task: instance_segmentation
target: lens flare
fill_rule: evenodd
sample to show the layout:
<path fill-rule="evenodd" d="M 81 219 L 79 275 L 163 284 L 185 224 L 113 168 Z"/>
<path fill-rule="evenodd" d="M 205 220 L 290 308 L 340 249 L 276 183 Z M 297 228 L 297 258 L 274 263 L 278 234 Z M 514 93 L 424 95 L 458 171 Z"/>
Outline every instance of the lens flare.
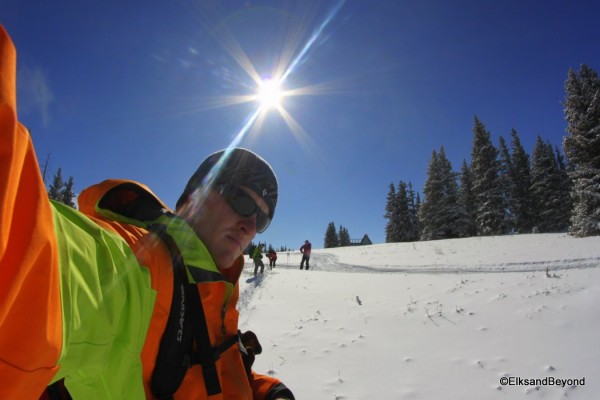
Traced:
<path fill-rule="evenodd" d="M 264 111 L 269 109 L 281 107 L 281 102 L 284 96 L 284 93 L 279 82 L 270 78 L 266 78 L 260 82 L 257 95 L 257 100 L 260 106 Z"/>
<path fill-rule="evenodd" d="M 256 108 L 248 114 L 245 120 L 229 147 L 233 147 L 241 142 L 247 137 L 259 132 L 268 115 L 274 110 L 279 115 L 302 146 L 311 143 L 311 139 L 301 126 L 284 107 L 283 101 L 296 96 L 307 96 L 328 94 L 325 85 L 316 85 L 288 88 L 286 83 L 290 75 L 297 71 L 298 67 L 304 64 L 317 46 L 327 40 L 326 31 L 347 0 L 335 0 L 324 15 L 315 25 L 310 23 L 315 14 L 311 13 L 317 9 L 312 6 L 306 8 L 305 13 L 300 12 L 290 13 L 289 27 L 281 53 L 272 55 L 275 62 L 270 72 L 259 71 L 227 25 L 219 16 L 215 7 L 209 6 L 212 2 L 201 2 L 201 10 L 198 14 L 210 33 L 250 79 L 250 85 L 239 79 L 235 82 L 242 84 L 245 93 L 212 98 L 204 104 L 203 109 L 239 105 L 250 102 L 256 104 Z M 223 68 L 223 75 L 228 83 L 231 76 L 229 69 Z M 193 107 L 197 110 L 197 104 Z"/>

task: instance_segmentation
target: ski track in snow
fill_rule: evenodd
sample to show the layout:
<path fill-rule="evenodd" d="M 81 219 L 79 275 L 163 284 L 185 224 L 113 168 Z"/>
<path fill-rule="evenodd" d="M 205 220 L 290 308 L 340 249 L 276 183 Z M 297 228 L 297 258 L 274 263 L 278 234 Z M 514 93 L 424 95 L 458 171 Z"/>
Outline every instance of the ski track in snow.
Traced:
<path fill-rule="evenodd" d="M 360 272 L 383 273 L 459 273 L 490 272 L 494 273 L 501 272 L 521 272 L 555 270 L 577 268 L 592 268 L 600 266 L 600 258 L 596 257 L 592 258 L 584 258 L 542 261 L 534 261 L 525 263 L 519 262 L 513 262 L 489 264 L 482 264 L 474 266 L 462 265 L 440 265 L 436 264 L 426 265 L 402 266 L 371 266 L 347 264 L 339 261 L 338 256 L 330 253 L 323 252 L 321 253 L 314 253 L 311 257 L 311 269 L 335 272 Z"/>

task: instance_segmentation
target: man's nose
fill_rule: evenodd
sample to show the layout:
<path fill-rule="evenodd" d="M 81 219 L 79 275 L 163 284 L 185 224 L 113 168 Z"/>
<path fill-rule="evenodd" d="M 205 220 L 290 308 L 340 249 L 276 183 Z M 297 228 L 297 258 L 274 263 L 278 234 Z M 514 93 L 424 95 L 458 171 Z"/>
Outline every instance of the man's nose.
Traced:
<path fill-rule="evenodd" d="M 244 233 L 254 236 L 256 233 L 256 231 L 257 215 L 255 213 L 250 216 L 245 217 L 241 217 L 240 222 L 240 227 Z"/>

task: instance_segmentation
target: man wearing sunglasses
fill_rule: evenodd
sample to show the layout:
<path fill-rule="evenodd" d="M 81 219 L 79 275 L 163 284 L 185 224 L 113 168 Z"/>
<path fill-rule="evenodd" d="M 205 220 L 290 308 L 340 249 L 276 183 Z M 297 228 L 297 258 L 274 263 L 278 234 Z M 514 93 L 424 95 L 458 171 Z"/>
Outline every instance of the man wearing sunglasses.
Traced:
<path fill-rule="evenodd" d="M 273 217 L 277 200 L 277 180 L 274 173 L 268 163 L 257 155 L 245 149 L 237 148 L 218 152 L 208 157 L 191 177 L 177 203 L 177 213 L 189 223 L 208 248 L 216 262 L 223 269 L 227 269 L 249 244 L 256 234 L 264 232 Z"/>
<path fill-rule="evenodd" d="M 78 199 L 79 211 L 49 200 L 28 130 L 16 118 L 16 53 L 11 39 L 0 24 L 0 211 L 0 377 L 0 399 L 38 399 L 53 382 L 62 381 L 73 399 L 294 399 L 293 394 L 279 380 L 254 373 L 251 368 L 254 357 L 262 348 L 252 332 L 238 333 L 238 310 L 239 280 L 244 264 L 242 252 L 257 233 L 264 232 L 274 215 L 278 193 L 277 179 L 268 163 L 250 150 L 236 148 L 218 152 L 208 157 L 189 180 L 173 212 L 143 184 L 125 180 L 108 180 L 83 190 Z"/>

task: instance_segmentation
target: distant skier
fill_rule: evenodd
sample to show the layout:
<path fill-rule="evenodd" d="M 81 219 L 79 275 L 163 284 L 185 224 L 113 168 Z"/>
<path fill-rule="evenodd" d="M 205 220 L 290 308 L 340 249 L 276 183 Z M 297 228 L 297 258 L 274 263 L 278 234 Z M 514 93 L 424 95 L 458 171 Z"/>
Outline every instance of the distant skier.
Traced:
<path fill-rule="evenodd" d="M 269 264 L 271 271 L 275 266 L 277 258 L 277 253 L 275 252 L 276 251 L 272 249 L 268 251 L 267 256 L 269 260 Z"/>
<path fill-rule="evenodd" d="M 307 240 L 305 240 L 305 243 L 300 247 L 300 251 L 302 254 L 302 258 L 300 266 L 301 271 L 302 270 L 305 262 L 306 262 L 306 270 L 310 269 L 309 268 L 309 262 L 311 251 L 311 243 Z"/>
<path fill-rule="evenodd" d="M 264 273 L 264 264 L 262 260 L 263 257 L 262 252 L 263 244 L 259 243 L 255 248 L 252 253 L 252 258 L 254 262 L 255 267 L 254 270 L 254 274 L 256 277 L 259 268 L 260 266 L 260 270 L 261 274 Z"/>

